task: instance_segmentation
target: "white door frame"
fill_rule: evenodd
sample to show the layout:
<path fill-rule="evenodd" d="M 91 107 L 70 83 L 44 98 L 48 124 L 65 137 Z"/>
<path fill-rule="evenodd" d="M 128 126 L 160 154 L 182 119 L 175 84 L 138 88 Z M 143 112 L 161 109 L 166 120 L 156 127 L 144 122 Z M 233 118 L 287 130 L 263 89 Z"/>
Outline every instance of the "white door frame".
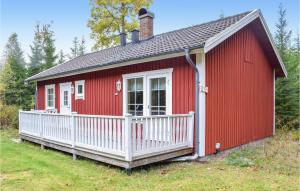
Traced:
<path fill-rule="evenodd" d="M 157 74 L 147 75 L 145 79 L 144 79 L 146 82 L 146 110 L 145 114 L 146 116 L 150 116 L 151 115 L 150 112 L 151 95 L 151 85 L 150 81 L 151 79 L 160 78 L 165 78 L 166 80 L 166 115 L 171 115 L 172 113 L 172 101 L 171 97 L 172 93 L 172 83 L 171 85 L 172 78 L 170 74 L 171 73 L 166 73 L 162 74 Z"/>
<path fill-rule="evenodd" d="M 148 106 L 150 102 L 148 101 L 149 97 L 149 89 L 148 80 L 149 78 L 158 77 L 166 77 L 166 107 L 167 105 L 166 114 L 171 116 L 172 112 L 172 76 L 173 68 L 165 68 L 167 69 L 162 69 L 149 71 L 133 73 L 125 74 L 122 75 L 123 79 L 123 114 L 124 116 L 127 112 L 127 80 L 130 79 L 143 77 L 143 89 L 144 93 L 143 98 L 144 102 L 143 107 L 143 115 L 147 117 L 150 113 Z"/>
<path fill-rule="evenodd" d="M 60 83 L 60 113 L 67 114 L 71 114 L 72 110 L 72 94 L 71 90 L 72 82 L 67 82 L 65 83 Z M 64 109 L 62 109 L 63 107 L 64 96 L 62 90 L 66 90 L 67 89 L 69 93 L 68 94 L 69 112 L 68 110 L 68 112 L 64 112 Z"/>

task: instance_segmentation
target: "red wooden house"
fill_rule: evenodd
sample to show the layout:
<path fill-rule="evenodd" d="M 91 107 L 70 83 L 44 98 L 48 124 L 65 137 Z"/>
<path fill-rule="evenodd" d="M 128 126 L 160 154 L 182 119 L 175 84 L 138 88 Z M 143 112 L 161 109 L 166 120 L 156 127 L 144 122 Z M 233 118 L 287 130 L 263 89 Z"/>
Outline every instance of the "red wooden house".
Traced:
<path fill-rule="evenodd" d="M 194 26 L 153 36 L 153 14 L 145 9 L 139 11 L 140 29 L 131 31 L 131 42 L 126 42 L 127 34 L 120 34 L 121 45 L 84 55 L 30 77 L 28 81 L 37 81 L 36 111 L 20 112 L 20 133 L 22 138 L 78 155 L 129 168 L 183 155 L 190 154 L 201 157 L 267 137 L 274 135 L 274 96 L 275 78 L 287 76 L 286 70 L 278 53 L 260 10 L 251 11 Z"/>

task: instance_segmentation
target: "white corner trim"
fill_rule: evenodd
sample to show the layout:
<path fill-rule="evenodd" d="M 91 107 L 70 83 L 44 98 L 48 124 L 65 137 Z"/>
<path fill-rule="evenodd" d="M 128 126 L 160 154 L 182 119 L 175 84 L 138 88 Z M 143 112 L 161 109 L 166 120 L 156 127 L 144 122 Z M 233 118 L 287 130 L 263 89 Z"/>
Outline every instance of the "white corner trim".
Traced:
<path fill-rule="evenodd" d="M 85 98 L 85 80 L 78 80 L 80 81 L 75 81 L 75 100 L 81 99 L 84 100 Z M 82 85 L 82 94 L 78 94 L 78 85 Z"/>
<path fill-rule="evenodd" d="M 255 9 L 236 23 L 214 36 L 208 39 L 205 44 L 204 50 L 205 54 L 214 48 L 228 38 L 253 21 L 258 18 L 259 18 L 262 24 L 270 42 L 273 49 L 276 55 L 278 61 L 283 71 L 285 76 L 287 76 L 287 72 L 285 67 L 279 54 L 267 25 L 265 20 L 262 15 L 261 11 L 257 9 Z"/>
<path fill-rule="evenodd" d="M 199 125 L 198 129 L 199 137 L 198 149 L 198 155 L 201 156 L 205 156 L 205 143 L 206 123 L 206 93 L 200 90 L 199 91 Z M 206 76 L 205 67 L 205 54 L 203 53 L 198 53 L 200 54 L 196 54 L 196 67 L 198 68 L 199 72 L 199 82 L 198 86 L 206 86 L 206 82 L 205 80 Z"/>
<path fill-rule="evenodd" d="M 55 103 L 56 97 L 55 88 L 55 84 L 51 84 L 49 85 L 45 85 L 45 109 L 55 109 Z M 53 89 L 53 107 L 49 107 L 48 105 L 48 101 L 47 90 L 49 89 Z"/>
<path fill-rule="evenodd" d="M 150 100 L 149 83 L 148 84 L 149 79 L 153 78 L 166 77 L 166 99 L 167 97 L 166 104 L 166 114 L 171 115 L 172 113 L 172 76 L 173 68 L 168 68 L 166 69 L 154 70 L 142 72 L 133 73 L 125 74 L 122 75 L 123 79 L 123 115 L 126 115 L 127 111 L 127 80 L 130 79 L 139 78 L 143 78 L 143 107 L 143 112 L 146 116 L 150 115 L 149 109 L 148 106 L 150 104 Z"/>

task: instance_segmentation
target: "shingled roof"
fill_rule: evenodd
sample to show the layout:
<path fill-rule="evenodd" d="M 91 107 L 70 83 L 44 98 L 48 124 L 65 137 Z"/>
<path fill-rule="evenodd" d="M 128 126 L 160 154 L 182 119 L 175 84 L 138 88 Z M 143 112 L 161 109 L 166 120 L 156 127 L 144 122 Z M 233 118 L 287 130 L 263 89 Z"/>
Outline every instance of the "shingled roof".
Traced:
<path fill-rule="evenodd" d="M 91 69 L 120 63 L 128 61 L 137 60 L 149 57 L 152 57 L 164 54 L 169 54 L 183 51 L 185 47 L 190 49 L 203 48 L 207 40 L 218 34 L 237 22 L 250 13 L 250 11 L 209 22 L 185 28 L 157 35 L 150 39 L 136 43 L 130 43 L 124 46 L 117 46 L 105 49 L 78 57 L 37 74 L 27 79 L 28 80 L 38 80 L 46 78 L 54 78 L 59 75 L 66 75 L 72 73 Z"/>

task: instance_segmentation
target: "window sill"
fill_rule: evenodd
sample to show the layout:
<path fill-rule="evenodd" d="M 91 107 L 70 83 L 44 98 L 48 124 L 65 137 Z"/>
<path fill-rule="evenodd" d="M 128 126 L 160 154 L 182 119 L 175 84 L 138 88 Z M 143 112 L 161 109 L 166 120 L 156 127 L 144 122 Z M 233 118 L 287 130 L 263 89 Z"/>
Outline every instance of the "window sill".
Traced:
<path fill-rule="evenodd" d="M 84 100 L 84 96 L 77 96 L 76 95 L 75 100 Z"/>

